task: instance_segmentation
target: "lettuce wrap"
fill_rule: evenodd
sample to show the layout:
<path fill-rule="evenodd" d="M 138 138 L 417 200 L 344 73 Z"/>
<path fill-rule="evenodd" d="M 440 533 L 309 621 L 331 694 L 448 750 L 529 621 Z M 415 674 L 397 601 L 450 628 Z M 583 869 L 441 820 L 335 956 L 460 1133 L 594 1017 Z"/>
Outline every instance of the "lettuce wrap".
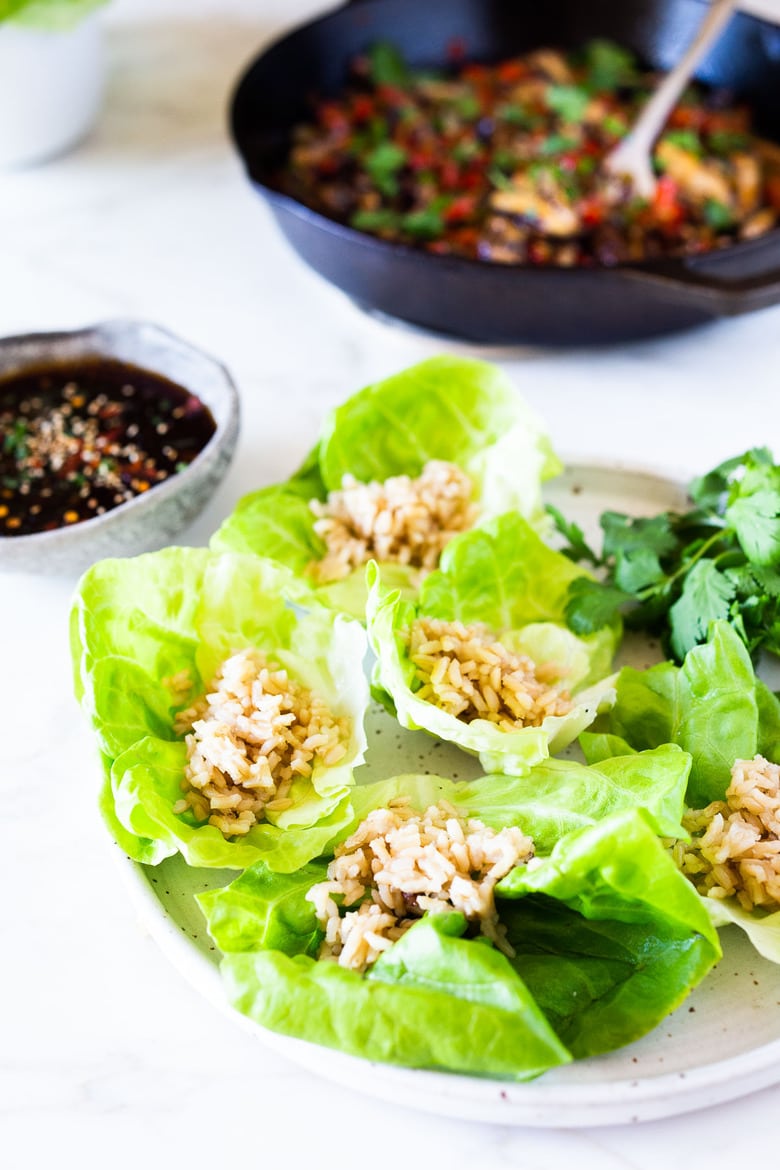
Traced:
<path fill-rule="evenodd" d="M 757 675 L 743 641 L 727 621 L 713 622 L 707 642 L 690 650 L 679 668 L 668 661 L 641 672 L 625 667 L 618 676 L 615 705 L 600 721 L 600 732 L 581 735 L 580 741 L 587 760 L 602 767 L 608 755 L 624 756 L 630 749 L 645 750 L 662 743 L 676 743 L 693 757 L 686 799 L 690 808 L 701 809 L 725 798 L 732 766 L 737 759 L 751 760 L 758 754 L 773 762 L 780 762 L 780 701 Z M 772 912 L 759 908 L 745 910 L 735 898 L 703 898 L 713 922 L 719 926 L 734 922 L 745 931 L 758 951 L 767 958 L 780 963 L 780 910 Z"/>
<path fill-rule="evenodd" d="M 496 905 L 514 955 L 510 957 L 473 932 L 461 912 L 430 913 L 419 919 L 362 974 L 317 957 L 323 933 L 306 893 L 326 877 L 327 861 L 312 862 L 294 874 L 280 876 L 259 862 L 226 888 L 198 895 L 212 937 L 223 954 L 222 971 L 230 1003 L 266 1028 L 376 1061 L 523 1080 L 561 1064 L 626 1044 L 651 1030 L 701 980 L 720 955 L 717 936 L 698 897 L 659 845 L 655 819 L 637 807 L 626 807 L 588 825 L 588 811 L 599 816 L 598 803 L 584 797 L 578 828 L 559 837 L 548 856 L 512 870 L 496 889 Z M 565 802 L 545 806 L 545 795 L 527 804 L 506 793 L 507 777 L 488 777 L 464 787 L 438 777 L 406 776 L 353 790 L 361 805 L 356 819 L 403 793 L 419 811 L 439 799 L 455 800 L 459 811 L 494 825 L 514 824 L 549 843 Z M 680 801 L 688 764 L 678 767 L 678 797 Z"/>
<path fill-rule="evenodd" d="M 198 548 L 171 548 L 131 559 L 102 561 L 89 570 L 80 582 L 70 619 L 75 691 L 96 732 L 105 780 L 99 804 L 113 837 L 132 858 L 152 865 L 179 850 L 191 865 L 243 868 L 263 857 L 273 869 L 292 870 L 317 855 L 351 815 L 348 798 L 355 767 L 363 760 L 366 743 L 363 722 L 369 696 L 363 665 L 367 639 L 361 624 L 317 606 L 304 613 L 297 604 L 302 590 L 289 570 L 256 557 L 220 556 Z M 259 649 L 326 702 L 335 717 L 349 717 L 347 752 L 338 764 L 327 766 L 316 757 L 311 775 L 293 780 L 290 808 L 271 812 L 242 838 L 229 841 L 215 825 L 197 822 L 191 810 L 174 814 L 187 759 L 186 744 L 174 728 L 175 713 L 202 693 L 222 662 L 236 651 L 249 647 Z M 191 682 L 187 696 L 178 693 L 170 681 L 182 675 Z"/>
<path fill-rule="evenodd" d="M 395 475 L 419 476 L 428 461 L 440 460 L 456 464 L 473 482 L 477 525 L 505 511 L 517 510 L 537 525 L 547 522 L 541 499 L 541 483 L 562 470 L 540 422 L 501 370 L 485 362 L 443 355 L 423 362 L 361 390 L 326 417 L 319 441 L 298 473 L 287 481 L 246 495 L 211 540 L 213 550 L 257 554 L 280 561 L 311 585 L 321 601 L 362 619 L 367 598 L 363 565 L 342 579 L 320 584 L 306 571 L 325 556 L 326 544 L 315 531 L 311 500 L 325 501 L 329 492 L 340 489 L 346 474 L 361 482 L 384 481 Z M 382 565 L 384 578 L 410 598 L 416 594 L 418 572 L 408 566 L 387 562 Z"/>
<path fill-rule="evenodd" d="M 526 520 L 516 513 L 508 513 L 485 524 L 482 528 L 456 537 L 443 552 L 439 569 L 424 579 L 416 602 L 409 601 L 397 590 L 389 590 L 381 568 L 373 563 L 366 572 L 370 588 L 367 615 L 369 639 L 377 658 L 373 676 L 373 693 L 405 728 L 424 730 L 478 756 L 485 771 L 518 775 L 575 740 L 613 696 L 610 667 L 621 629 L 616 623 L 582 638 L 572 633 L 565 624 L 565 605 L 570 582 L 588 574 L 545 544 Z M 508 650 L 526 655 L 535 663 L 554 663 L 575 705 L 566 715 L 547 715 L 539 726 L 525 726 L 509 732 L 480 717 L 468 723 L 416 694 L 420 686 L 407 644 L 408 630 L 419 617 L 487 626 Z"/>

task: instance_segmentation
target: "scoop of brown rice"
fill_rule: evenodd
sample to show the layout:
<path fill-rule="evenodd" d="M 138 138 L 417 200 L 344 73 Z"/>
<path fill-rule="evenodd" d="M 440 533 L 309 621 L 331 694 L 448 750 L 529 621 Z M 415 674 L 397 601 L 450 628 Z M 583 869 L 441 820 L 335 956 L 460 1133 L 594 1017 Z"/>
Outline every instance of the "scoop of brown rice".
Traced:
<path fill-rule="evenodd" d="M 679 841 L 673 845 L 673 855 L 679 867 L 701 894 L 715 898 L 736 897 L 746 910 L 756 907 L 777 907 L 780 903 L 780 767 L 757 754 L 752 760 L 736 760 L 731 770 L 731 781 L 724 801 L 717 801 L 700 810 L 690 810 L 683 819 L 683 825 L 692 835 L 691 843 Z"/>
<path fill-rule="evenodd" d="M 552 681 L 561 677 L 561 668 L 554 664 L 536 664 L 527 656 L 510 651 L 483 625 L 422 618 L 413 623 L 408 633 L 409 656 L 416 669 L 416 680 L 420 684 L 415 697 L 432 703 L 465 722 L 480 719 L 486 720 L 509 732 L 525 726 L 539 726 L 547 716 L 567 714 L 574 706 L 568 692 Z"/>
<path fill-rule="evenodd" d="M 319 955 L 356 971 L 364 971 L 426 912 L 460 911 L 508 955 L 513 952 L 498 921 L 493 894 L 495 884 L 515 866 L 528 861 L 533 854 L 533 841 L 514 826 L 497 832 L 474 819 L 466 818 L 444 799 L 419 814 L 410 807 L 408 798 L 399 798 L 387 807 L 373 810 L 337 851 L 327 870 L 327 880 L 316 885 L 307 894 L 325 934 Z"/>
<path fill-rule="evenodd" d="M 246 649 L 232 655 L 221 665 L 206 694 L 176 716 L 175 731 L 186 735 L 187 763 L 181 786 L 185 796 L 173 806 L 177 814 L 191 809 L 197 820 L 217 826 L 227 838 L 244 835 L 269 812 L 282 811 L 292 804 L 289 792 L 296 776 L 310 776 L 317 760 L 333 766 L 345 756 L 350 723 L 345 718 L 335 719 L 321 699 L 292 678 L 279 664 L 270 662 L 260 650 Z"/>
<path fill-rule="evenodd" d="M 433 460 L 426 463 L 419 477 L 414 478 L 404 475 L 393 476 L 382 482 L 360 483 L 351 475 L 344 475 L 341 489 L 330 492 L 325 502 L 314 500 L 309 504 L 316 517 L 315 531 L 326 544 L 326 556 L 309 566 L 309 571 L 318 581 L 327 582 L 344 578 L 354 569 L 372 559 L 403 564 L 419 570 L 421 575 L 435 568 L 446 544 L 456 535 L 472 526 L 477 512 L 472 502 L 473 488 L 471 480 L 456 464 Z"/>

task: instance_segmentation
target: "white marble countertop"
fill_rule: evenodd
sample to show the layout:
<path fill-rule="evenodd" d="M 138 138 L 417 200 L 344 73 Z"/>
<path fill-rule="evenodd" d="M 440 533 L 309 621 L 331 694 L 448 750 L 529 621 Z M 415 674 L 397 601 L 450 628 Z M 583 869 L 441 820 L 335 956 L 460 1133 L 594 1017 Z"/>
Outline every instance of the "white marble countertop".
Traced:
<path fill-rule="evenodd" d="M 0 780 L 3 796 L 0 842 L 3 875 L 2 1026 L 0 1045 L 0 1159 L 7 1170 L 77 1165 L 83 1169 L 175 1165 L 189 1168 L 237 1164 L 351 1166 L 395 1166 L 399 1157 L 419 1164 L 550 1169 L 574 1162 L 584 1170 L 725 1169 L 774 1144 L 780 1087 L 705 1112 L 635 1127 L 545 1131 L 444 1120 L 361 1097 L 302 1071 L 237 1028 L 185 984 L 136 922 L 95 808 L 91 742 L 71 698 L 65 624 L 73 581 L 0 576 Z M 246 185 L 225 136 L 225 98 L 239 69 L 269 35 L 324 6 L 310 0 L 119 0 L 106 14 L 110 71 L 104 111 L 95 134 L 75 152 L 45 167 L 0 176 L 0 333 L 69 327 L 119 315 L 153 319 L 224 359 L 238 381 L 244 404 L 243 430 L 235 465 L 205 513 L 183 539 L 202 543 L 244 490 L 283 477 L 305 452 L 325 409 L 362 384 L 440 350 L 443 344 L 370 321 L 299 263 L 280 238 L 265 210 Z M 696 471 L 749 446 L 766 443 L 780 453 L 780 307 L 672 339 L 604 350 L 497 354 L 531 403 L 545 416 L 558 450 Z"/>

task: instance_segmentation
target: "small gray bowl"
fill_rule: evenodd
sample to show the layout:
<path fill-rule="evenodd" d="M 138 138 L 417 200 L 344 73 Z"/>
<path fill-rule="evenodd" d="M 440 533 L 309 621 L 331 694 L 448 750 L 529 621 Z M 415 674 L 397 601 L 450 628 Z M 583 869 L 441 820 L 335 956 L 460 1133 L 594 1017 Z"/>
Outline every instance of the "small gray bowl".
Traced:
<path fill-rule="evenodd" d="M 98 559 L 113 556 L 130 556 L 166 545 L 199 514 L 226 473 L 236 446 L 239 427 L 239 398 L 229 373 L 219 362 L 154 324 L 118 319 L 72 332 L 36 333 L 0 339 L 0 379 L 51 363 L 96 358 L 116 359 L 166 377 L 196 395 L 210 410 L 216 424 L 215 434 L 187 468 L 147 492 L 99 516 L 57 530 L 18 536 L 0 536 L 0 569 L 67 575 L 78 574 Z"/>

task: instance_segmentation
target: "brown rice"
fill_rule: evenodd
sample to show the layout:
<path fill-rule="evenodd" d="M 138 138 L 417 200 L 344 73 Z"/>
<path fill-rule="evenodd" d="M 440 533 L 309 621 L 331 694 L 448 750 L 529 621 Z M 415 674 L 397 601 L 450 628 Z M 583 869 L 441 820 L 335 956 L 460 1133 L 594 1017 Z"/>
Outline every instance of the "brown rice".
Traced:
<path fill-rule="evenodd" d="M 309 777 L 317 760 L 332 766 L 345 757 L 349 725 L 346 719 L 334 719 L 323 701 L 289 676 L 284 668 L 267 660 L 261 651 L 247 649 L 234 654 L 221 665 L 206 694 L 176 716 L 175 731 L 186 735 L 187 763 L 181 786 L 185 795 L 173 806 L 176 814 L 191 809 L 197 820 L 218 827 L 226 837 L 243 836 L 269 812 L 281 812 L 293 803 L 289 795 L 295 776 Z"/>
<path fill-rule="evenodd" d="M 456 535 L 472 526 L 475 518 L 475 508 L 471 501 L 473 486 L 468 476 L 455 464 L 434 460 L 426 463 L 419 478 L 399 475 L 380 482 L 360 483 L 352 475 L 345 475 L 340 490 L 330 492 L 325 502 L 311 501 L 310 506 L 316 517 L 315 531 L 326 544 L 326 556 L 310 565 L 310 573 L 323 582 L 343 579 L 354 569 L 372 559 L 403 564 L 419 570 L 421 575 L 435 568 L 446 544 Z"/>
<path fill-rule="evenodd" d="M 430 619 L 418 619 L 409 630 L 409 655 L 416 668 L 416 677 L 421 686 L 415 693 L 416 697 L 432 703 L 465 722 L 482 718 L 509 732 L 525 726 L 539 726 L 547 716 L 568 714 L 573 705 L 569 694 L 558 685 L 549 685 L 563 673 L 555 664 L 537 665 L 527 656 L 510 651 L 484 626 Z"/>
<path fill-rule="evenodd" d="M 757 754 L 753 760 L 736 760 L 731 771 L 731 781 L 724 801 L 717 801 L 700 810 L 690 810 L 683 819 L 683 825 L 692 835 L 691 843 L 679 841 L 673 845 L 673 855 L 679 867 L 702 895 L 721 899 L 735 896 L 746 911 L 758 907 L 780 906 L 780 767 Z"/>
<path fill-rule="evenodd" d="M 337 961 L 340 965 L 363 972 L 426 912 L 460 911 L 507 954 L 514 954 L 498 921 L 493 894 L 496 883 L 516 865 L 527 862 L 533 855 L 533 841 L 513 826 L 496 832 L 479 821 L 462 816 L 454 806 L 443 800 L 418 814 L 404 797 L 370 813 L 351 837 L 338 847 L 327 871 L 327 880 L 315 885 L 306 896 L 314 906 L 325 935 L 319 957 Z"/>

